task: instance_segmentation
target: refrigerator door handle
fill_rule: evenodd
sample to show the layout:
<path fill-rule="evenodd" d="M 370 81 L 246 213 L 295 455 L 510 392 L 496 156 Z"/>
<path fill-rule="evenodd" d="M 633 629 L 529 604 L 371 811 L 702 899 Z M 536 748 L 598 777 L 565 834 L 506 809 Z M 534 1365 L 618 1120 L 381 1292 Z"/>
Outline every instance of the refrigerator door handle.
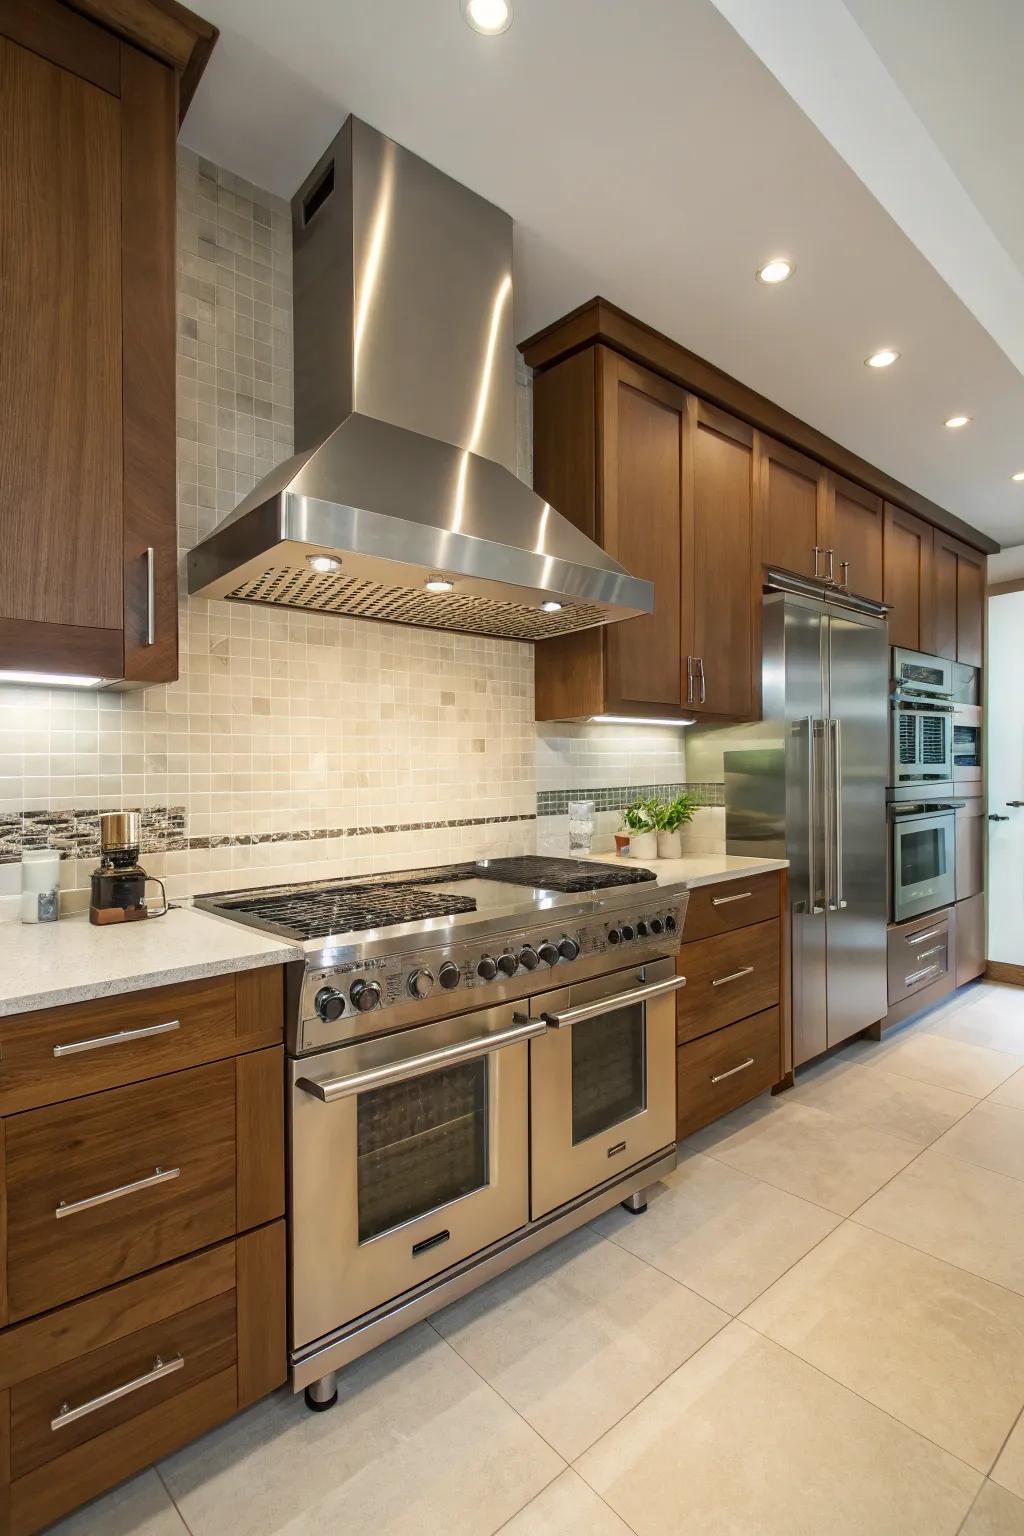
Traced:
<path fill-rule="evenodd" d="M 829 752 L 831 813 L 832 851 L 831 868 L 832 878 L 830 910 L 844 910 L 847 905 L 844 893 L 843 867 L 844 863 L 842 753 L 841 719 L 832 718 L 827 721 L 831 746 Z"/>
<path fill-rule="evenodd" d="M 808 898 L 807 909 L 810 915 L 820 915 L 825 909 L 817 902 L 818 884 L 817 859 L 818 819 L 816 756 L 815 745 L 818 721 L 810 714 L 806 717 L 807 737 L 807 822 L 808 832 L 807 855 L 808 877 Z"/>

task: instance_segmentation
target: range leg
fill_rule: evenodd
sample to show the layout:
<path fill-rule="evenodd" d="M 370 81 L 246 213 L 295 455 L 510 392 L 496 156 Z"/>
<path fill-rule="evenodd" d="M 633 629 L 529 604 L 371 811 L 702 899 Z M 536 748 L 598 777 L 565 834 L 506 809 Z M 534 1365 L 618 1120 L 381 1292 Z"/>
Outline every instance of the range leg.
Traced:
<path fill-rule="evenodd" d="M 334 1406 L 338 1399 L 337 1380 L 337 1372 L 330 1372 L 306 1388 L 304 1396 L 307 1407 L 313 1411 L 322 1412 Z"/>
<path fill-rule="evenodd" d="M 647 1210 L 647 1189 L 635 1193 L 621 1202 L 622 1208 L 632 1215 L 641 1215 Z"/>

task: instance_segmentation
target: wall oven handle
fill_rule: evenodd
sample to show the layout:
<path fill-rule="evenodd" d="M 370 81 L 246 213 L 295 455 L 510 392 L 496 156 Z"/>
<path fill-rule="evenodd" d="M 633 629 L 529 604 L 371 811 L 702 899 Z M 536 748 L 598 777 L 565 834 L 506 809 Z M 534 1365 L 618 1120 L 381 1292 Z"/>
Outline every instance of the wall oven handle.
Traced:
<path fill-rule="evenodd" d="M 424 1075 L 533 1038 L 546 1032 L 547 1026 L 544 1019 L 528 1019 L 518 1013 L 511 1028 L 441 1047 L 415 1056 L 326 1081 L 303 1077 L 297 1080 L 296 1086 L 322 1102 L 329 1103 L 364 1092 Z"/>
<path fill-rule="evenodd" d="M 686 977 L 676 976 L 664 980 L 609 996 L 605 996 L 558 1013 L 545 1012 L 542 1016 L 542 1022 L 547 1027 L 555 1029 L 565 1028 L 614 1011 L 619 1011 L 628 1007 L 674 993 L 686 985 Z"/>

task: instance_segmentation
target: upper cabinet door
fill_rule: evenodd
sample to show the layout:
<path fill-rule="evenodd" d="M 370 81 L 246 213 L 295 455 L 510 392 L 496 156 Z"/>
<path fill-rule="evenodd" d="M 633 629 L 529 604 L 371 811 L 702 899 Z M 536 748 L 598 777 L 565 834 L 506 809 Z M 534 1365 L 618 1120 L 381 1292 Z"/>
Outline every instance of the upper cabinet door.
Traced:
<path fill-rule="evenodd" d="M 703 713 L 747 717 L 756 713 L 759 694 L 754 663 L 761 595 L 755 544 L 753 428 L 692 396 L 689 401 L 690 449 L 686 466 L 693 485 L 685 499 L 691 510 L 692 533 L 684 544 L 683 575 L 684 602 L 692 603 L 692 624 L 688 626 L 684 609 L 682 632 L 684 643 L 689 628 L 693 642 L 684 648 L 684 700 Z M 692 654 L 692 688 L 686 689 L 686 654 Z"/>
<path fill-rule="evenodd" d="M 933 653 L 935 644 L 933 562 L 934 531 L 931 525 L 910 513 L 886 503 L 884 520 L 884 601 L 893 606 L 888 618 L 890 643 L 910 650 Z"/>
<path fill-rule="evenodd" d="M 974 666 L 982 666 L 987 556 L 952 536 L 936 529 L 934 536 L 935 653 Z"/>
<path fill-rule="evenodd" d="M 604 348 L 599 349 L 599 480 L 603 495 L 601 515 L 602 546 L 633 575 L 655 583 L 654 613 L 608 626 L 606 634 L 607 695 L 610 703 L 671 705 L 679 709 L 680 699 L 682 534 L 683 530 L 683 450 L 688 396 L 676 386 Z"/>
<path fill-rule="evenodd" d="M 824 540 L 818 529 L 824 520 L 824 503 L 826 491 L 826 471 L 816 461 L 758 432 L 755 436 L 755 485 L 761 534 L 761 560 L 763 565 L 777 567 L 809 577 L 820 577 L 826 573 L 821 557 Z"/>
<path fill-rule="evenodd" d="M 829 572 L 827 564 L 824 573 L 846 583 L 852 592 L 880 602 L 883 598 L 883 503 L 880 497 L 838 474 L 830 473 L 826 520 L 828 548 L 832 551 L 833 569 Z"/>

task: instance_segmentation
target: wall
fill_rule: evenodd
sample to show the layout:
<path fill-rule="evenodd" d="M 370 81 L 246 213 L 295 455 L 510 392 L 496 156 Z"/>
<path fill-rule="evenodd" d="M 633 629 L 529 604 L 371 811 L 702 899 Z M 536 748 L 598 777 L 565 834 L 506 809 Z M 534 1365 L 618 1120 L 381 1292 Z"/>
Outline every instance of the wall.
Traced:
<path fill-rule="evenodd" d="M 1024 795 L 1024 591 L 990 597 L 988 601 L 988 623 L 986 735 L 986 787 L 989 811 L 1007 817 L 1006 821 L 985 823 L 988 829 L 987 912 L 988 930 L 987 959 L 1024 967 L 1024 811 L 1008 804 Z"/>

